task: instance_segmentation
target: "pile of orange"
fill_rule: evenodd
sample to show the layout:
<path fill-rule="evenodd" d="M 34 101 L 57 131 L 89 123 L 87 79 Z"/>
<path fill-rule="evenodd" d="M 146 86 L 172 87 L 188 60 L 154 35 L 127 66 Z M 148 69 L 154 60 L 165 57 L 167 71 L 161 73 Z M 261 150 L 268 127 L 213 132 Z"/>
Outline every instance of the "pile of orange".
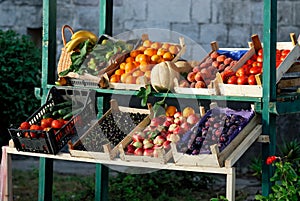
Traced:
<path fill-rule="evenodd" d="M 119 68 L 114 73 L 110 78 L 110 82 L 113 83 L 139 84 L 149 83 L 150 79 L 151 71 L 154 65 L 164 61 L 171 61 L 179 51 L 180 49 L 178 45 L 168 43 L 164 43 L 156 42 L 148 40 L 144 40 L 142 44 L 136 49 L 131 51 L 129 57 L 127 57 L 123 63 L 121 63 Z"/>

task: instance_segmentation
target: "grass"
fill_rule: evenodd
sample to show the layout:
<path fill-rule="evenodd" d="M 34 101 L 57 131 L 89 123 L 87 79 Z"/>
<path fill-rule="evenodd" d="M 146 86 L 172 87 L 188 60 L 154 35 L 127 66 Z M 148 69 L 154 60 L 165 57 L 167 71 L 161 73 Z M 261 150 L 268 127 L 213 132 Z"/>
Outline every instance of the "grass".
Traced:
<path fill-rule="evenodd" d="M 124 200 L 141 201 L 139 200 L 148 201 L 155 200 L 160 201 L 164 200 L 175 201 L 208 201 L 212 198 L 215 198 L 225 194 L 225 186 L 215 185 L 214 184 L 218 179 L 211 176 L 201 175 L 200 180 L 195 179 L 195 174 L 190 174 L 189 172 L 171 171 L 162 171 L 155 173 L 139 175 L 135 175 L 120 173 L 115 176 L 110 176 L 109 187 L 109 200 L 114 201 Z M 52 195 L 53 201 L 93 201 L 95 198 L 94 188 L 95 190 L 94 175 L 83 175 L 63 174 L 54 172 L 53 177 L 53 193 Z M 14 201 L 31 201 L 38 200 L 38 170 L 34 169 L 31 171 L 24 171 L 13 169 L 13 187 Z M 245 201 L 248 195 L 246 191 L 236 192 L 236 201 Z"/>

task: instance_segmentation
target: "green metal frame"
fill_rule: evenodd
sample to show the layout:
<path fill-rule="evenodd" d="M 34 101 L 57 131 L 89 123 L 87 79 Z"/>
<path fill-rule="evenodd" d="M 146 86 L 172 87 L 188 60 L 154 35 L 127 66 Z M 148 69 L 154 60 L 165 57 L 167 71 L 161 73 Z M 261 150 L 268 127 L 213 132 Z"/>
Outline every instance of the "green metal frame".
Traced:
<path fill-rule="evenodd" d="M 276 76 L 275 59 L 277 35 L 277 0 L 264 0 L 264 5 L 263 14 L 264 18 L 263 35 L 264 53 L 263 64 L 264 68 L 263 79 L 263 98 L 225 96 L 212 96 L 198 95 L 168 94 L 169 98 L 197 99 L 210 100 L 251 102 L 255 104 L 256 111 L 262 113 L 262 121 L 263 127 L 262 131 L 264 135 L 269 135 L 270 139 L 270 143 L 266 143 L 262 144 L 262 162 L 263 166 L 262 173 L 262 191 L 263 195 L 269 195 L 271 187 L 270 178 L 274 171 L 272 167 L 265 164 L 265 159 L 270 155 L 275 154 L 276 142 L 276 115 L 299 112 L 300 110 L 300 97 L 299 93 L 287 95 L 282 97 L 277 97 L 276 92 Z M 56 34 L 56 18 L 56 0 L 43 0 L 43 44 L 42 83 L 41 92 L 42 102 L 46 98 L 48 90 L 53 84 L 55 80 Z M 40 158 L 39 191 L 39 200 L 52 200 L 53 161 L 53 159 Z M 100 14 L 99 19 L 99 35 L 104 34 L 112 35 L 113 0 L 99 0 L 99 7 Z M 108 167 L 100 164 L 96 164 L 95 189 L 95 200 L 108 200 L 108 175 L 109 171 Z M 108 103 L 112 94 L 135 96 L 137 93 L 136 91 L 101 89 L 95 89 L 100 96 L 98 98 L 99 115 L 101 116 L 109 107 Z M 160 98 L 166 94 L 158 93 L 152 96 Z"/>

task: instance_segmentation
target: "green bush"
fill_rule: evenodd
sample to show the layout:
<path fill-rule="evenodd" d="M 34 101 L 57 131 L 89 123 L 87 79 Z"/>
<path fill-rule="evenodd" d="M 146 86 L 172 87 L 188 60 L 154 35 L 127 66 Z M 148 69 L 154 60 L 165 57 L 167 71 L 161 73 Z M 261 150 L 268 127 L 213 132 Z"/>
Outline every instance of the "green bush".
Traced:
<path fill-rule="evenodd" d="M 9 137 L 7 129 L 11 124 L 18 124 L 25 120 L 39 107 L 41 102 L 37 100 L 34 94 L 34 88 L 40 86 L 41 80 L 41 50 L 35 46 L 28 35 L 21 35 L 12 30 L 4 31 L 0 30 L 0 45 L 1 49 L 0 54 L 0 81 L 1 79 L 0 86 L 0 110 L 1 114 L 0 119 L 0 144 L 1 146 L 7 143 Z"/>

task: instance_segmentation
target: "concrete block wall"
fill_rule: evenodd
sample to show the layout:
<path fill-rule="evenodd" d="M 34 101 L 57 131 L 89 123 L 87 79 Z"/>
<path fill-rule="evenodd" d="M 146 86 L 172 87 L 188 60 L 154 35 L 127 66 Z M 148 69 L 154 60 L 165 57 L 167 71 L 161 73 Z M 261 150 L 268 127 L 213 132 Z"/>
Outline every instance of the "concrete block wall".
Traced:
<path fill-rule="evenodd" d="M 113 15 L 113 34 L 116 35 L 133 29 L 152 28 L 160 28 L 174 31 L 186 36 L 204 47 L 209 49 L 210 42 L 215 40 L 218 41 L 220 47 L 247 47 L 247 42 L 249 41 L 252 34 L 259 34 L 260 38 L 263 39 L 262 33 L 263 23 L 263 0 L 168 0 L 114 0 Z M 37 28 L 42 26 L 42 0 L 0 0 L 0 29 L 13 29 L 21 33 L 26 33 L 27 28 Z M 97 33 L 99 21 L 99 0 L 57 0 L 57 34 L 58 44 L 61 45 L 61 35 L 60 29 L 63 24 L 70 24 L 75 30 L 83 28 L 88 29 Z M 300 25 L 300 16 L 297 11 L 300 9 L 300 2 L 295 0 L 278 0 L 278 41 L 290 41 L 289 32 L 295 32 L 298 36 Z"/>

